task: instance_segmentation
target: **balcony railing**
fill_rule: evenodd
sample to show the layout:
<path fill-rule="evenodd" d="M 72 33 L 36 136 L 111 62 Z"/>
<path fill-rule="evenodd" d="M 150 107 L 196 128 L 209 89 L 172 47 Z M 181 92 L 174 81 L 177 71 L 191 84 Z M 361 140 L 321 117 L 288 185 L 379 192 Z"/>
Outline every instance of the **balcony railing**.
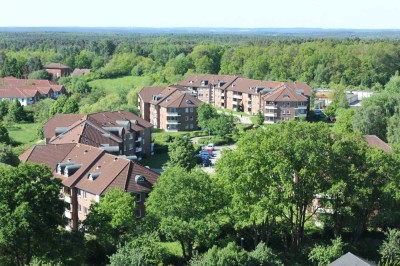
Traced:
<path fill-rule="evenodd" d="M 69 219 L 72 219 L 72 212 L 71 211 L 66 209 L 64 213 L 65 217 Z"/>
<path fill-rule="evenodd" d="M 181 115 L 177 112 L 167 112 L 167 116 L 179 116 Z"/>
<path fill-rule="evenodd" d="M 266 104 L 265 109 L 278 109 L 277 105 L 267 105 Z"/>
<path fill-rule="evenodd" d="M 236 99 L 242 99 L 242 95 L 233 95 L 233 98 Z"/>
<path fill-rule="evenodd" d="M 140 137 L 136 139 L 136 142 L 141 142 L 142 140 L 142 138 Z"/>
<path fill-rule="evenodd" d="M 299 106 L 301 105 L 298 106 L 294 109 L 299 109 L 306 110 L 307 108 L 307 106 Z"/>
<path fill-rule="evenodd" d="M 265 113 L 264 116 L 267 117 L 277 117 L 277 113 Z"/>
<path fill-rule="evenodd" d="M 137 147 L 135 151 L 137 152 L 141 152 L 142 150 L 142 148 L 141 147 Z"/>
<path fill-rule="evenodd" d="M 71 203 L 71 197 L 70 196 L 66 194 L 64 198 L 64 201 L 67 203 Z"/>

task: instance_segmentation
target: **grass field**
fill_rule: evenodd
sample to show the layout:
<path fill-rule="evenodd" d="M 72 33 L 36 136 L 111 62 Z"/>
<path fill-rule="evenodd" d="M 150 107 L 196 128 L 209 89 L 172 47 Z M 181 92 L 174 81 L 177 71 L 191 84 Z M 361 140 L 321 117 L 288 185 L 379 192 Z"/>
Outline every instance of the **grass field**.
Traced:
<path fill-rule="evenodd" d="M 7 127 L 7 129 L 12 140 L 18 143 L 23 144 L 32 143 L 38 141 L 37 132 L 37 128 L 39 125 L 39 123 L 19 123 L 21 124 L 17 124 Z"/>
<path fill-rule="evenodd" d="M 32 145 L 37 144 L 43 142 L 38 139 L 37 134 L 37 128 L 39 125 L 39 123 L 19 123 L 21 124 L 17 124 L 10 126 L 8 126 L 7 129 L 9 133 L 9 135 L 13 142 L 15 146 L 13 147 L 13 151 L 18 155 L 22 154 L 25 150 L 29 149 Z"/>
<path fill-rule="evenodd" d="M 165 152 L 161 153 L 156 153 L 152 156 L 143 160 L 139 163 L 145 166 L 149 166 L 150 168 L 161 169 L 162 167 L 168 160 L 169 159 L 168 152 Z"/>
<path fill-rule="evenodd" d="M 89 82 L 90 87 L 95 88 L 102 88 L 106 90 L 106 92 L 111 93 L 115 92 L 120 89 L 130 89 L 134 88 L 138 90 L 139 90 L 145 86 L 149 86 L 153 84 L 153 82 L 149 77 L 135 76 L 128 76 L 119 78 L 111 79 L 102 79 L 94 80 Z"/>

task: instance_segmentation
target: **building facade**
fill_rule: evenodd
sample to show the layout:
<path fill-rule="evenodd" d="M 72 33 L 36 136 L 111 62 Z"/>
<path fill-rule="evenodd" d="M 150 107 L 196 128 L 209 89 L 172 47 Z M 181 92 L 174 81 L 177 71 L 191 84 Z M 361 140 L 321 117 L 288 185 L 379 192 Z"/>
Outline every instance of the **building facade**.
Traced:
<path fill-rule="evenodd" d="M 197 121 L 197 108 L 201 101 L 193 96 L 191 92 L 184 88 L 170 87 L 165 88 L 155 87 L 145 87 L 139 92 L 138 105 L 142 118 L 143 118 L 150 122 L 157 128 L 170 132 L 198 130 Z"/>
<path fill-rule="evenodd" d="M 47 71 L 50 75 L 51 74 L 54 79 L 56 79 L 69 75 L 70 70 L 69 67 L 64 65 L 60 63 L 53 63 L 43 66 L 43 69 Z"/>
<path fill-rule="evenodd" d="M 145 213 L 145 208 L 144 203 L 158 178 L 159 174 L 125 157 L 116 156 L 105 152 L 104 150 L 87 145 L 81 144 L 49 144 L 45 145 L 38 145 L 28 150 L 19 157 L 22 162 L 42 163 L 48 166 L 52 169 L 54 177 L 60 179 L 62 183 L 62 189 L 59 197 L 67 203 L 64 215 L 68 222 L 67 230 L 75 230 L 79 229 L 81 222 L 85 220 L 89 212 L 90 206 L 95 202 L 99 202 L 104 195 L 112 189 L 118 188 L 122 190 L 130 193 L 136 198 L 137 204 L 136 217 L 141 218 Z"/>

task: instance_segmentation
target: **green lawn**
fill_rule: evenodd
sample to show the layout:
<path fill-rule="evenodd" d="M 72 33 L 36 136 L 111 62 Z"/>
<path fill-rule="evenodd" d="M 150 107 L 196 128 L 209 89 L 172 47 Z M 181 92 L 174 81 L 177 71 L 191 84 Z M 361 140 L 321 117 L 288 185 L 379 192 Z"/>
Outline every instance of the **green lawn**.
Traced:
<path fill-rule="evenodd" d="M 164 164 L 169 160 L 169 157 L 167 152 L 162 152 L 164 153 L 156 153 L 152 156 L 143 160 L 139 163 L 145 166 L 149 166 L 150 168 L 161 169 Z"/>
<path fill-rule="evenodd" d="M 181 246 L 179 242 L 162 242 L 161 245 L 165 248 L 167 249 L 168 253 L 179 258 L 183 258 L 182 250 Z"/>
<path fill-rule="evenodd" d="M 10 137 L 14 143 L 13 145 L 15 145 L 13 148 L 14 152 L 18 155 L 22 154 L 25 150 L 29 149 L 32 145 L 36 144 L 43 143 L 43 141 L 39 140 L 37 136 L 37 129 L 40 124 L 41 123 L 19 123 L 21 124 L 16 124 L 8 126 L 7 127 L 8 132 Z"/>
<path fill-rule="evenodd" d="M 34 142 L 38 141 L 37 133 L 37 129 L 39 125 L 39 123 L 22 123 L 18 124 L 15 124 L 11 126 L 8 126 L 7 129 L 12 140 L 21 144 L 33 143 Z"/>
<path fill-rule="evenodd" d="M 130 89 L 135 88 L 139 90 L 145 86 L 149 86 L 153 84 L 153 82 L 149 77 L 135 76 L 128 76 L 124 77 L 111 79 L 102 79 L 94 80 L 89 82 L 90 87 L 95 88 L 101 88 L 105 89 L 107 93 L 112 93 L 120 89 Z"/>

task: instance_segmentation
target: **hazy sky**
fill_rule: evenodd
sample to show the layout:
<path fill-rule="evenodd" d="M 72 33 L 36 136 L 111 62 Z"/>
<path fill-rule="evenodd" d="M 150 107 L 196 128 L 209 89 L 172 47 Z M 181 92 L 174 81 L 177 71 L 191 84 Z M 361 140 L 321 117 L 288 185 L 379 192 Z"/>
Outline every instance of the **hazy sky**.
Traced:
<path fill-rule="evenodd" d="M 244 28 L 277 27 L 281 28 L 288 27 L 350 28 L 369 29 L 400 29 L 400 0 L 246 0 L 242 1 L 228 0 L 204 0 L 200 1 L 182 0 L 70 0 L 63 1 L 48 0 L 1 0 L 0 7 L 0 26 L 58 26 L 119 27 L 239 27 Z"/>

